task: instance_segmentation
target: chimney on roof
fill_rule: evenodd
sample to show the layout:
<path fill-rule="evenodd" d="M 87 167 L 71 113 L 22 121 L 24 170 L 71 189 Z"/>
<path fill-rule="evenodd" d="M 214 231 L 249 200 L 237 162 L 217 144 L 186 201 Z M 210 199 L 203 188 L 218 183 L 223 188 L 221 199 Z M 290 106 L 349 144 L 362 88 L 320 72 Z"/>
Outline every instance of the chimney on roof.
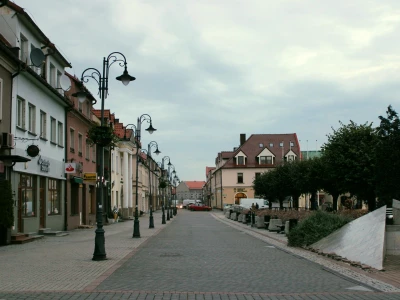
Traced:
<path fill-rule="evenodd" d="M 245 143 L 246 139 L 246 135 L 247 134 L 244 133 L 240 134 L 240 146 L 241 146 Z"/>

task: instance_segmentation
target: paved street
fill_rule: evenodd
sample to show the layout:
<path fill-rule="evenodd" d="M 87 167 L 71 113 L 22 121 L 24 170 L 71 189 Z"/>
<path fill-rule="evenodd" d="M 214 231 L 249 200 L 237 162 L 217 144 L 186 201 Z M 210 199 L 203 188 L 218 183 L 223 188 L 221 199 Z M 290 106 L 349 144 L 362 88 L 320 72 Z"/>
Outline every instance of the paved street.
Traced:
<path fill-rule="evenodd" d="M 211 212 L 194 212 L 179 210 L 178 215 L 165 225 L 161 225 L 161 212 L 155 214 L 155 229 L 148 229 L 148 217 L 141 217 L 141 239 L 132 239 L 132 221 L 105 226 L 106 236 L 106 248 L 108 260 L 100 262 L 91 261 L 94 244 L 94 229 L 74 230 L 66 237 L 48 237 L 25 245 L 14 245 L 0 248 L 0 299 L 230 299 L 400 299 L 400 289 L 387 283 L 352 270 L 303 250 L 286 247 L 283 236 L 256 229 L 227 219 L 219 211 Z"/>

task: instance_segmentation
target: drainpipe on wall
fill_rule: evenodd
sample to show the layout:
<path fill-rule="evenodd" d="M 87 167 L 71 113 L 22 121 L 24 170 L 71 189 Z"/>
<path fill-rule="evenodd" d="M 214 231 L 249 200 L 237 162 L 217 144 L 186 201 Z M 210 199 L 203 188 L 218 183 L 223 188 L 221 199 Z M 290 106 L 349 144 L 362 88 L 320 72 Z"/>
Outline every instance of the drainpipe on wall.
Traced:
<path fill-rule="evenodd" d="M 64 187 L 64 231 L 67 231 L 68 229 L 67 207 L 68 205 L 67 194 L 67 188 L 68 180 L 66 176 L 67 175 L 63 175 L 66 177 Z M 65 144 L 65 155 L 64 162 L 68 161 L 67 160 L 67 139 L 68 141 L 67 134 L 68 130 L 67 129 L 68 111 L 69 111 L 68 106 L 65 110 L 65 126 L 64 130 Z"/>

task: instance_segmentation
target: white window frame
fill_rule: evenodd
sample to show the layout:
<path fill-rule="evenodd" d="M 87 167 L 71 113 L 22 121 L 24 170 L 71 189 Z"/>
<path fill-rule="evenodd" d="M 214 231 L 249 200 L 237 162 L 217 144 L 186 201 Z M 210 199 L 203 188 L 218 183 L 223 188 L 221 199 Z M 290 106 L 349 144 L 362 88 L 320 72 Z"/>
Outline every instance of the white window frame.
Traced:
<path fill-rule="evenodd" d="M 56 81 L 56 76 L 57 70 L 55 66 L 51 63 L 50 64 L 49 80 L 49 84 L 54 88 L 58 87 L 55 85 L 57 84 Z"/>
<path fill-rule="evenodd" d="M 28 103 L 28 128 L 27 128 L 29 132 L 35 134 L 36 132 L 36 107 L 32 103 Z"/>
<path fill-rule="evenodd" d="M 237 156 L 237 165 L 245 165 L 246 160 L 245 157 L 246 156 Z M 240 158 L 244 159 L 243 160 L 243 163 L 240 163 Z"/>
<path fill-rule="evenodd" d="M 17 100 L 17 127 L 22 128 L 20 129 L 25 129 L 25 99 L 18 97 Z"/>
<path fill-rule="evenodd" d="M 40 137 L 44 139 L 48 138 L 47 137 L 47 114 L 43 111 L 41 109 L 40 114 Z"/>
<path fill-rule="evenodd" d="M 30 62 L 28 61 L 29 57 L 29 42 L 27 38 L 21 33 L 20 36 L 20 58 L 22 62 L 26 63 Z"/>
<path fill-rule="evenodd" d="M 90 160 L 90 147 L 89 143 L 86 142 L 85 147 L 85 156 L 86 160 L 90 161 L 88 160 Z"/>
<path fill-rule="evenodd" d="M 53 143 L 57 143 L 57 123 L 55 118 L 51 117 L 50 118 L 50 141 Z"/>
<path fill-rule="evenodd" d="M 64 139 L 63 134 L 64 134 L 63 127 L 63 123 L 59 121 L 57 127 L 58 125 L 57 131 L 58 129 L 58 144 L 59 146 L 63 146 Z"/>
<path fill-rule="evenodd" d="M 259 159 L 259 163 L 260 165 L 265 164 L 273 164 L 273 158 L 272 156 L 268 156 L 267 154 L 267 156 L 263 155 L 264 156 L 260 156 Z M 262 158 L 265 158 L 265 162 L 262 162 Z M 268 159 L 269 158 L 271 159 Z"/>

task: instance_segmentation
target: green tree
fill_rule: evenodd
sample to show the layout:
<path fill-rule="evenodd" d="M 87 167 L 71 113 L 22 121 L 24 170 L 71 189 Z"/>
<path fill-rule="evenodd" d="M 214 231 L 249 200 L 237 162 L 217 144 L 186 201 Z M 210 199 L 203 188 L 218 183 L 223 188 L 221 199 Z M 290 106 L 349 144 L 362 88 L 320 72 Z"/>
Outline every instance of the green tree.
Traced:
<path fill-rule="evenodd" d="M 380 121 L 380 125 L 376 128 L 379 141 L 376 148 L 376 191 L 379 201 L 379 206 L 387 205 L 391 207 L 393 198 L 400 199 L 400 159 L 398 155 L 398 149 L 400 149 L 400 121 L 397 113 L 390 105 L 386 111 L 387 117 L 379 116 Z"/>
<path fill-rule="evenodd" d="M 335 178 L 337 182 L 339 191 L 349 192 L 353 195 L 356 195 L 358 199 L 362 199 L 368 202 L 368 207 L 369 211 L 373 211 L 376 207 L 376 197 L 375 188 L 376 184 L 375 169 L 375 149 L 378 139 L 376 132 L 371 123 L 367 123 L 359 125 L 350 120 L 350 124 L 346 125 L 340 122 L 341 127 L 337 130 L 333 129 L 333 134 L 328 134 L 328 141 L 322 146 L 323 154 L 329 162 L 330 168 L 329 170 L 331 178 Z"/>
<path fill-rule="evenodd" d="M 332 207 L 333 211 L 336 211 L 338 206 L 338 199 L 340 195 L 341 194 L 345 192 L 342 188 L 340 184 L 335 176 L 334 167 L 329 159 L 329 157 L 327 156 L 322 155 L 321 159 L 322 175 L 322 179 L 321 177 L 322 182 L 321 185 L 323 190 L 331 195 L 333 199 Z"/>

